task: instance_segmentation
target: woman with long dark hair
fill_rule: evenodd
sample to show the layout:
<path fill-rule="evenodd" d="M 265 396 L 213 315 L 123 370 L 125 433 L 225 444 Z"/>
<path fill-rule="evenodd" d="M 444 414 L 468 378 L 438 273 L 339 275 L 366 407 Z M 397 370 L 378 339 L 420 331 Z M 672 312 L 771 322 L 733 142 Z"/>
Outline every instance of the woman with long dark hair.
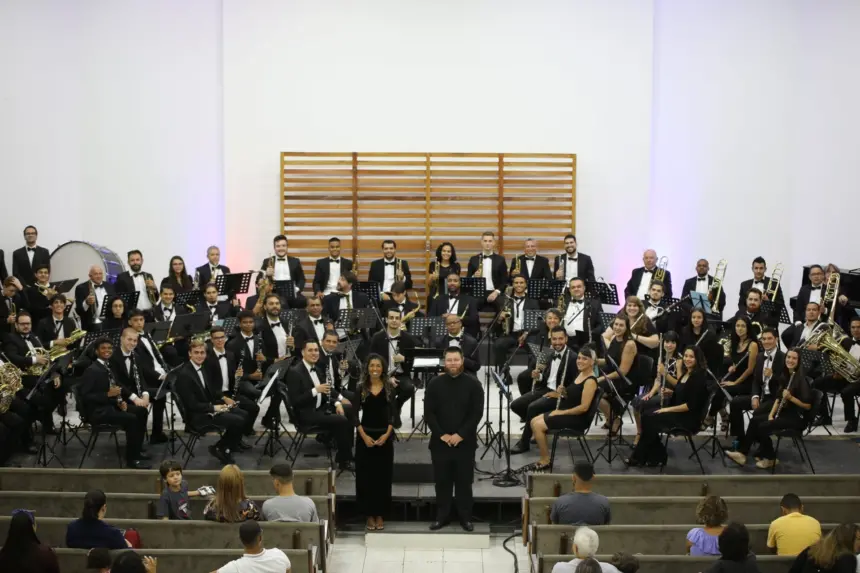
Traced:
<path fill-rule="evenodd" d="M 741 466 L 745 465 L 748 453 L 755 442 L 759 443 L 759 459 L 755 467 L 769 470 L 776 462 L 774 449 L 771 437 L 776 430 L 788 429 L 803 430 L 806 426 L 805 413 L 812 408 L 813 394 L 812 389 L 800 362 L 799 350 L 792 348 L 785 354 L 785 368 L 776 399 L 768 415 L 753 416 L 746 434 L 740 442 L 737 451 L 726 452 L 727 456 Z"/>
<path fill-rule="evenodd" d="M 384 516 L 390 511 L 393 475 L 393 461 L 394 455 L 392 434 L 394 430 L 393 422 L 399 410 L 396 404 L 395 389 L 386 375 L 387 369 L 385 360 L 379 354 L 369 354 L 357 390 L 358 402 L 357 407 L 359 411 L 356 440 L 355 458 L 356 474 L 356 497 L 366 518 L 366 529 L 371 531 L 384 529 Z"/>
<path fill-rule="evenodd" d="M 857 555 L 860 551 L 860 527 L 853 523 L 845 523 L 839 525 L 813 545 L 809 547 L 799 554 L 788 573 L 855 573 L 857 569 Z"/>
<path fill-rule="evenodd" d="M 717 372 L 722 361 L 723 357 L 723 350 L 719 343 L 715 332 L 708 324 L 706 315 L 703 309 L 696 307 L 690 311 L 689 323 L 680 331 L 680 348 L 685 348 L 689 346 L 699 346 L 703 352 L 708 366 L 713 372 Z"/>
<path fill-rule="evenodd" d="M 457 261 L 455 246 L 450 242 L 442 242 L 437 248 L 435 255 L 435 260 L 430 262 L 428 270 L 428 300 L 435 298 L 440 292 L 444 292 L 448 275 L 453 274 L 459 275 L 461 270 L 460 264 Z"/>
<path fill-rule="evenodd" d="M 125 303 L 119 296 L 113 295 L 108 301 L 108 305 L 106 313 L 106 317 L 103 323 L 103 331 L 122 329 L 127 326 L 126 320 L 127 316 L 127 311 Z"/>
<path fill-rule="evenodd" d="M 727 378 L 719 384 L 732 396 L 750 395 L 759 347 L 757 342 L 753 337 L 753 329 L 750 319 L 744 315 L 735 319 L 731 332 L 729 344 L 729 353 L 725 358 Z M 716 413 L 719 412 L 721 419 L 720 431 L 724 433 L 728 430 L 729 420 L 725 395 L 721 392 L 717 392 L 714 397 L 709 414 L 704 423 L 706 427 L 712 426 L 715 422 Z"/>
<path fill-rule="evenodd" d="M 597 361 L 599 367 L 607 369 L 608 373 L 600 376 L 597 380 L 599 387 L 605 392 L 598 406 L 608 424 L 610 413 L 614 413 L 613 427 L 609 429 L 611 435 L 615 435 L 623 424 L 620 407 L 615 399 L 615 391 L 624 396 L 632 396 L 635 392 L 635 388 L 628 385 L 624 380 L 633 368 L 637 357 L 638 349 L 636 344 L 632 339 L 629 320 L 626 314 L 618 313 L 614 319 L 610 328 L 602 336 L 606 354 L 613 361 L 604 358 Z M 615 370 L 612 361 L 617 366 L 619 370 Z"/>
<path fill-rule="evenodd" d="M 632 407 L 637 431 L 633 446 L 638 443 L 641 435 L 641 415 L 652 412 L 660 407 L 661 402 L 666 403 L 671 400 L 670 396 L 678 378 L 677 365 L 682 361 L 682 356 L 678 349 L 679 338 L 677 333 L 671 330 L 662 335 L 663 345 L 662 362 L 658 362 L 657 369 L 657 375 L 651 388 L 648 392 L 634 398 Z"/>
<path fill-rule="evenodd" d="M 169 270 L 167 275 L 161 282 L 161 286 L 170 285 L 176 294 L 187 292 L 193 289 L 193 282 L 191 278 L 188 274 L 186 268 L 183 258 L 179 256 L 173 256 L 170 261 Z"/>
<path fill-rule="evenodd" d="M 60 569 L 58 559 L 51 547 L 40 542 L 36 534 L 36 524 L 34 515 L 30 512 L 25 510 L 15 510 L 12 514 L 6 539 L 0 551 L 0 571 L 20 573 L 59 573 Z"/>
<path fill-rule="evenodd" d="M 98 547 L 109 549 L 123 549 L 130 546 L 119 529 L 110 525 L 103 521 L 107 510 L 107 501 L 104 492 L 100 490 L 92 490 L 85 494 L 83 512 L 80 518 L 67 525 L 66 546 L 70 548 L 92 549 Z"/>

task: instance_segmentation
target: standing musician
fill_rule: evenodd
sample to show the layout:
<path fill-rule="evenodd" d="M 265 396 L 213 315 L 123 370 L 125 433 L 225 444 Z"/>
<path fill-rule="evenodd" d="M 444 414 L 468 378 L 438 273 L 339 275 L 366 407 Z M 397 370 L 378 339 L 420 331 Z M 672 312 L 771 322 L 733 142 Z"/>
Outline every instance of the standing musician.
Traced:
<path fill-rule="evenodd" d="M 349 271 L 344 273 L 338 278 L 337 291 L 325 296 L 322 303 L 323 309 L 323 314 L 336 323 L 341 310 L 358 309 L 370 308 L 370 298 L 364 293 L 354 288 L 358 281 L 357 277 L 354 272 Z M 346 336 L 345 332 L 342 336 Z"/>
<path fill-rule="evenodd" d="M 317 260 L 316 263 L 313 281 L 313 293 L 320 298 L 333 292 L 337 289 L 337 281 L 342 274 L 353 270 L 353 261 L 341 257 L 341 243 L 340 239 L 336 237 L 331 237 L 328 242 L 328 248 L 329 256 Z"/>
<path fill-rule="evenodd" d="M 638 444 L 642 429 L 641 419 L 643 415 L 649 414 L 658 409 L 664 404 L 670 401 L 674 386 L 679 379 L 678 366 L 682 356 L 678 349 L 679 337 L 677 333 L 672 330 L 663 335 L 663 349 L 662 362 L 658 362 L 657 369 L 657 375 L 650 390 L 634 398 L 632 406 L 633 414 L 637 432 L 633 445 Z"/>
<path fill-rule="evenodd" d="M 225 319 L 234 316 L 238 309 L 239 304 L 238 299 L 234 299 L 232 303 L 227 301 L 219 301 L 218 287 L 214 284 L 210 283 L 205 285 L 204 292 L 204 303 L 197 308 L 198 313 L 207 315 L 211 324 Z"/>
<path fill-rule="evenodd" d="M 682 299 L 686 298 L 690 293 L 695 292 L 705 295 L 711 302 L 711 307 L 713 310 L 715 292 L 713 292 L 714 277 L 709 274 L 709 262 L 705 259 L 699 259 L 696 264 L 696 276 L 687 279 L 684 284 L 681 295 Z M 717 307 L 721 316 L 725 307 L 726 299 L 725 288 L 720 290 Z M 688 312 L 694 306 L 694 302 L 684 302 L 683 305 Z"/>
<path fill-rule="evenodd" d="M 287 255 L 288 242 L 284 235 L 278 235 L 273 238 L 274 257 L 267 257 L 261 264 L 260 270 L 265 272 L 267 278 L 271 281 L 294 281 L 294 296 L 296 308 L 305 308 L 305 297 L 301 294 L 305 286 L 305 277 L 300 260 L 296 257 Z"/>
<path fill-rule="evenodd" d="M 213 395 L 229 406 L 235 404 L 235 412 L 241 411 L 245 413 L 246 423 L 243 429 L 243 434 L 247 436 L 254 435 L 254 425 L 259 413 L 260 409 L 253 396 L 249 396 L 242 393 L 238 383 L 243 375 L 242 366 L 232 351 L 226 348 L 227 335 L 222 326 L 215 326 L 210 331 L 210 339 L 213 345 L 207 352 L 204 367 L 210 379 L 215 382 Z M 251 449 L 241 440 L 238 447 L 243 450 Z"/>
<path fill-rule="evenodd" d="M 354 424 L 353 409 L 351 405 L 342 401 L 340 397 L 325 380 L 325 374 L 318 369 L 320 350 L 319 344 L 308 339 L 301 351 L 302 359 L 292 366 L 286 376 L 287 390 L 290 404 L 294 407 L 298 423 L 321 427 L 323 431 L 331 434 L 337 446 L 336 462 L 341 470 L 353 470 L 352 451 Z"/>
<path fill-rule="evenodd" d="M 65 315 L 67 300 L 64 294 L 55 294 L 50 300 L 50 315 L 42 319 L 36 326 L 35 332 L 39 340 L 49 348 L 56 346 L 66 347 L 68 341 L 66 340 L 76 328 L 75 321 Z"/>
<path fill-rule="evenodd" d="M 643 266 L 633 270 L 624 291 L 625 298 L 636 295 L 641 301 L 647 294 L 657 269 L 658 260 L 656 250 L 649 249 L 643 252 Z M 671 273 L 665 268 L 665 274 L 662 280 L 664 287 L 664 294 L 672 299 Z"/>
<path fill-rule="evenodd" d="M 262 351 L 262 343 L 259 337 L 255 335 L 256 319 L 253 313 L 249 311 L 243 311 L 238 314 L 239 333 L 229 341 L 226 347 L 236 356 L 237 365 L 241 367 L 241 374 L 237 376 L 239 394 L 255 400 L 259 399 L 262 392 L 255 387 L 262 379 L 263 373 L 261 367 L 266 358 Z"/>
<path fill-rule="evenodd" d="M 436 298 L 445 290 L 447 283 L 447 276 L 451 274 L 460 275 L 461 267 L 457 259 L 455 247 L 451 242 L 443 242 L 437 248 L 435 254 L 435 260 L 430 262 L 428 269 L 428 300 L 432 300 Z"/>
<path fill-rule="evenodd" d="M 407 290 L 413 287 L 408 261 L 396 257 L 396 241 L 388 239 L 383 241 L 381 246 L 383 254 L 382 258 L 372 261 L 369 269 L 368 280 L 380 284 L 382 292 L 389 292 L 393 283 L 397 281 L 405 282 Z"/>
<path fill-rule="evenodd" d="M 151 309 L 152 317 L 155 322 L 168 322 L 173 323 L 177 316 L 186 314 L 190 311 L 186 306 L 175 303 L 175 292 L 174 287 L 168 284 L 162 284 L 159 300 L 157 304 Z"/>
<path fill-rule="evenodd" d="M 522 343 L 530 343 L 538 345 L 540 350 L 548 349 L 551 345 L 550 334 L 553 328 L 561 325 L 563 317 L 562 312 L 555 308 L 550 308 L 544 314 L 544 322 L 540 324 L 535 328 L 525 333 Z M 520 372 L 517 376 L 516 382 L 521 396 L 531 391 L 533 384 L 532 372 L 537 368 L 537 357 L 529 351 L 528 364 L 527 368 Z"/>
<path fill-rule="evenodd" d="M 75 291 L 76 311 L 81 320 L 81 327 L 88 331 L 97 331 L 102 329 L 102 319 L 100 315 L 105 299 L 115 295 L 115 286 L 104 281 L 104 269 L 99 265 L 92 265 L 89 270 L 88 276 L 89 280 L 76 286 Z"/>
<path fill-rule="evenodd" d="M 645 298 L 644 306 L 646 315 L 653 323 L 657 332 L 664 334 L 671 330 L 675 330 L 677 326 L 677 321 L 672 312 L 668 311 L 669 305 L 664 298 L 664 286 L 662 282 L 656 281 L 652 281 L 648 293 Z"/>
<path fill-rule="evenodd" d="M 601 328 L 601 305 L 599 300 L 594 298 L 586 299 L 585 294 L 586 288 L 584 279 L 580 277 L 574 277 L 569 281 L 567 291 L 562 302 L 562 307 L 564 314 L 562 325 L 568 336 L 568 343 L 572 348 L 577 349 L 596 338 Z"/>
<path fill-rule="evenodd" d="M 190 291 L 195 288 L 192 279 L 188 274 L 183 257 L 177 256 L 173 256 L 170 261 L 169 270 L 167 276 L 161 280 L 161 286 L 170 285 L 173 289 L 175 294 L 178 294 Z"/>
<path fill-rule="evenodd" d="M 733 397 L 737 396 L 750 395 L 754 377 L 754 372 L 759 349 L 758 343 L 752 335 L 754 331 L 750 320 L 743 316 L 735 319 L 732 328 L 729 345 L 729 352 L 725 357 L 727 375 L 724 380 L 720 380 L 719 384 Z M 720 430 L 725 433 L 729 428 L 729 416 L 726 407 L 727 398 L 723 392 L 717 390 L 712 401 L 709 413 L 702 424 L 706 427 L 711 427 L 715 422 L 716 414 L 718 411 L 722 420 Z"/>
<path fill-rule="evenodd" d="M 809 267 L 808 277 L 811 283 L 801 286 L 797 296 L 795 305 L 793 311 L 793 321 L 797 322 L 801 321 L 807 308 L 807 304 L 811 302 L 821 305 L 825 289 L 825 273 L 823 268 L 819 264 L 814 264 Z M 823 309 L 823 313 L 826 313 L 828 309 Z"/>
<path fill-rule="evenodd" d="M 478 302 L 470 295 L 461 293 L 460 288 L 461 283 L 460 276 L 452 273 L 447 276 L 447 291 L 434 300 L 429 310 L 429 315 L 446 317 L 452 314 L 460 317 L 467 332 L 477 339 L 480 331 L 480 321 L 478 311 Z"/>
<path fill-rule="evenodd" d="M 778 328 L 778 318 L 765 313 L 762 309 L 761 305 L 763 296 L 761 291 L 754 288 L 748 292 L 746 299 L 746 304 L 737 311 L 735 318 L 746 317 L 751 322 L 753 329 L 751 336 L 757 339 L 765 325 L 775 329 Z"/>
<path fill-rule="evenodd" d="M 96 360 L 84 371 L 80 383 L 80 396 L 83 402 L 77 406 L 82 410 L 82 415 L 91 423 L 116 425 L 124 429 L 126 436 L 126 467 L 133 469 L 149 469 L 151 466 L 145 462 L 151 458 L 142 452 L 148 412 L 146 408 L 137 405 L 131 401 L 128 390 L 117 384 L 110 362 L 114 350 L 112 342 L 107 338 L 100 338 L 95 342 Z"/>
<path fill-rule="evenodd" d="M 50 266 L 50 253 L 46 248 L 37 246 L 38 232 L 35 226 L 26 226 L 23 232 L 25 241 L 25 246 L 15 250 L 12 254 L 12 273 L 20 282 L 23 286 L 32 285 L 35 281 L 35 267 L 38 265 L 46 265 Z"/>
<path fill-rule="evenodd" d="M 195 271 L 195 278 L 194 282 L 195 288 L 202 288 L 211 283 L 215 283 L 217 276 L 222 275 L 230 274 L 230 268 L 220 264 L 220 249 L 214 245 L 207 248 L 207 255 L 208 263 L 196 268 Z M 227 295 L 219 295 L 218 301 L 227 301 Z"/>
<path fill-rule="evenodd" d="M 776 395 L 779 382 L 783 377 L 785 356 L 778 346 L 777 332 L 773 328 L 767 327 L 762 332 L 760 340 L 762 348 L 756 359 L 751 391 L 750 395 L 737 395 L 733 397 L 730 408 L 730 434 L 741 442 L 745 436 L 743 415 L 745 411 L 754 411 L 753 416 L 761 416 L 769 413 Z"/>
<path fill-rule="evenodd" d="M 147 311 L 151 309 L 157 304 L 159 293 L 154 281 L 153 277 L 150 273 L 142 271 L 143 257 L 141 251 L 137 250 L 128 251 L 127 257 L 127 261 L 131 270 L 122 272 L 118 275 L 114 285 L 117 292 L 139 292 L 137 307 L 142 310 Z"/>
<path fill-rule="evenodd" d="M 324 333 L 320 346 L 320 358 L 319 365 L 326 377 L 331 376 L 333 393 L 341 395 L 344 403 L 352 405 L 355 401 L 355 391 L 357 382 L 361 372 L 361 367 L 359 363 L 351 364 L 345 354 L 337 351 L 339 338 L 336 332 L 330 329 Z"/>
<path fill-rule="evenodd" d="M 383 302 L 380 307 L 380 311 L 383 316 L 387 315 L 387 311 L 391 309 L 396 309 L 404 316 L 413 312 L 418 308 L 418 304 L 409 300 L 407 296 L 405 283 L 400 281 L 396 281 L 391 288 L 388 299 Z M 417 313 L 413 316 L 423 316 Z"/>
<path fill-rule="evenodd" d="M 296 323 L 294 329 L 294 333 L 297 348 L 302 348 L 305 340 L 313 340 L 322 343 L 324 334 L 328 328 L 334 329 L 334 323 L 328 318 L 323 316 L 322 297 L 315 295 L 307 299 L 307 315 L 302 315 Z"/>
<path fill-rule="evenodd" d="M 417 345 L 417 339 L 406 331 L 401 331 L 401 318 L 400 311 L 395 308 L 390 308 L 385 316 L 386 324 L 386 330 L 377 332 L 372 336 L 370 344 L 370 352 L 387 358 L 386 362 L 389 366 L 388 376 L 390 381 L 395 388 L 396 402 L 397 409 L 394 413 L 394 428 L 400 428 L 402 424 L 400 414 L 403 404 L 415 395 L 415 381 L 411 376 L 413 357 L 406 358 L 403 351 L 412 351 Z"/>
<path fill-rule="evenodd" d="M 448 314 L 445 318 L 446 334 L 434 341 L 434 347 L 438 349 L 443 350 L 451 346 L 460 347 L 463 353 L 464 367 L 465 371 L 476 377 L 480 366 L 480 357 L 476 351 L 478 344 L 476 339 L 465 331 L 462 320 L 457 314 Z M 529 389 L 532 383 L 529 380 Z"/>
<path fill-rule="evenodd" d="M 580 277 L 587 281 L 596 281 L 594 268 L 591 256 L 577 252 L 577 241 L 575 235 L 571 234 L 567 234 L 564 238 L 564 254 L 554 257 L 553 275 L 556 280 L 564 280 L 567 284 L 573 278 Z"/>
<path fill-rule="evenodd" d="M 12 276 L 3 279 L 3 296 L 0 302 L 0 337 L 8 333 L 13 332 L 16 321 L 16 316 L 18 312 L 25 309 L 26 302 L 21 291 L 21 283 L 16 277 Z"/>
<path fill-rule="evenodd" d="M 765 292 L 768 285 L 771 279 L 766 275 L 767 267 L 765 259 L 759 255 L 753 260 L 752 265 L 753 278 L 743 281 L 740 285 L 740 291 L 738 303 L 739 309 L 743 309 L 747 302 L 747 297 L 750 290 L 754 289 L 758 290 L 760 294 Z M 777 288 L 776 300 L 775 302 L 779 304 L 784 304 L 784 300 L 781 285 Z M 762 299 L 768 300 L 766 297 Z"/>
<path fill-rule="evenodd" d="M 540 279 L 553 280 L 553 274 L 549 265 L 549 260 L 545 257 L 537 254 L 537 241 L 532 238 L 526 238 L 524 245 L 524 254 L 513 257 L 510 266 L 509 274 L 512 280 L 518 276 L 523 276 L 526 280 L 535 279 Z"/>
<path fill-rule="evenodd" d="M 221 385 L 209 376 L 204 365 L 206 357 L 206 345 L 201 339 L 193 339 L 189 346 L 189 360 L 178 371 L 174 389 L 182 403 L 187 417 L 184 421 L 187 426 L 198 427 L 213 425 L 225 430 L 220 440 L 208 448 L 209 452 L 224 465 L 236 464 L 231 452 L 241 448 L 242 431 L 247 427 L 247 415 L 244 410 L 229 405 L 220 392 Z"/>
<path fill-rule="evenodd" d="M 499 327 L 501 331 L 501 336 L 497 337 L 493 344 L 494 363 L 497 369 L 501 369 L 512 349 L 525 343 L 525 310 L 540 311 L 538 300 L 526 297 L 526 289 L 527 285 L 525 276 L 517 275 L 513 280 L 512 295 L 505 299 Z"/>
<path fill-rule="evenodd" d="M 860 380 L 847 380 L 837 373 L 833 374 L 816 379 L 813 384 L 815 388 L 823 392 L 838 393 L 842 400 L 846 424 L 844 432 L 850 433 L 858 432 L 857 415 L 855 407 L 855 400 L 860 394 Z M 856 361 L 860 362 L 860 316 L 852 316 L 850 323 L 850 335 L 844 338 L 840 344 Z M 825 423 L 832 423 L 832 412 L 823 413 Z M 829 407 L 827 400 L 823 400 L 824 408 Z"/>
<path fill-rule="evenodd" d="M 486 283 L 487 303 L 493 303 L 497 309 L 501 307 L 501 303 L 496 301 L 507 283 L 508 279 L 507 266 L 504 257 L 494 252 L 495 244 L 495 236 L 493 232 L 485 231 L 481 237 L 482 254 L 472 256 L 469 260 L 467 268 L 467 277 L 484 278 Z M 483 306 L 484 300 L 479 303 Z M 467 321 L 467 329 L 470 327 Z"/>
<path fill-rule="evenodd" d="M 520 416 L 524 420 L 525 424 L 520 440 L 511 449 L 512 455 L 529 451 L 532 429 L 531 420 L 541 414 L 552 411 L 555 407 L 560 386 L 568 386 L 577 375 L 575 353 L 567 346 L 567 335 L 563 328 L 555 327 L 550 332 L 552 352 L 543 368 L 536 368 L 530 373 L 534 384 L 532 390 L 522 395 L 511 403 L 511 410 Z"/>
<path fill-rule="evenodd" d="M 618 369 L 598 377 L 598 385 L 604 392 L 604 396 L 601 400 L 599 407 L 607 426 L 611 418 L 610 413 L 615 413 L 613 425 L 609 430 L 610 436 L 617 434 L 623 423 L 621 408 L 616 399 L 616 392 L 623 398 L 631 398 L 635 393 L 637 380 L 631 380 L 632 386 L 627 384 L 624 378 L 630 374 L 636 362 L 638 351 L 638 346 L 633 340 L 630 329 L 630 321 L 627 314 L 622 311 L 617 314 L 609 330 L 603 334 L 603 344 L 606 350 L 606 354 L 613 359 Z M 607 359 L 598 359 L 598 367 L 607 368 L 613 367 L 611 362 Z"/>
<path fill-rule="evenodd" d="M 773 402 L 769 412 L 753 416 L 746 434 L 736 451 L 727 451 L 726 455 L 738 465 L 744 466 L 753 443 L 759 442 L 758 457 L 762 458 L 756 464 L 756 468 L 769 469 L 777 462 L 771 436 L 776 431 L 784 429 L 803 430 L 807 425 L 803 414 L 812 408 L 813 393 L 802 367 L 798 351 L 790 348 L 785 355 L 785 369 Z"/>
<path fill-rule="evenodd" d="M 128 319 L 129 329 L 136 333 L 136 344 L 131 348 L 134 352 L 135 362 L 143 389 L 149 391 L 151 397 L 150 402 L 152 406 L 152 432 L 150 436 L 150 444 L 166 443 L 168 439 L 163 430 L 163 423 L 166 404 L 166 391 L 161 398 L 157 398 L 158 391 L 166 377 L 170 362 L 163 356 L 153 340 L 144 330 L 145 318 L 144 312 L 139 309 L 133 309 L 129 312 Z M 170 350 L 175 354 L 175 349 L 171 347 Z M 174 360 L 174 364 L 179 364 L 178 360 Z M 124 344 L 121 338 L 121 346 Z"/>
<path fill-rule="evenodd" d="M 37 264 L 34 269 L 35 282 L 24 289 L 24 299 L 26 300 L 27 310 L 31 313 L 34 323 L 38 324 L 44 319 L 51 315 L 50 300 L 56 294 L 56 290 L 51 287 L 50 280 L 50 267 L 45 264 Z"/>

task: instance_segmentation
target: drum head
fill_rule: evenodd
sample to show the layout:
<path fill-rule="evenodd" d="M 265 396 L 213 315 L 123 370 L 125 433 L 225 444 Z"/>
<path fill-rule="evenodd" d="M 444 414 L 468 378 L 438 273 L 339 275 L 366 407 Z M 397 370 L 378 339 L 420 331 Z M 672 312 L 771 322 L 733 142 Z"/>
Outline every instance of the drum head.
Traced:
<path fill-rule="evenodd" d="M 51 280 L 65 280 L 75 278 L 81 283 L 89 280 L 88 276 L 90 267 L 97 265 L 104 269 L 106 279 L 109 283 L 113 283 L 118 275 L 125 270 L 123 263 L 116 253 L 104 247 L 83 241 L 70 241 L 59 246 L 51 255 Z"/>

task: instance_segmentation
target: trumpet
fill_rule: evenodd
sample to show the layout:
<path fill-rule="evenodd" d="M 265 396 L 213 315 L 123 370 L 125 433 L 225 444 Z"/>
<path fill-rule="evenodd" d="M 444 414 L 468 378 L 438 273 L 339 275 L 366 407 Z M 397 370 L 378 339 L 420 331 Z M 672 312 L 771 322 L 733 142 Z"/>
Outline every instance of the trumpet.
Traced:
<path fill-rule="evenodd" d="M 727 266 L 727 259 L 721 259 L 717 264 L 711 289 L 711 293 L 713 297 L 711 308 L 714 315 L 719 312 L 719 301 Z"/>
<path fill-rule="evenodd" d="M 52 288 L 50 284 L 43 286 L 37 283 L 37 287 L 44 298 L 50 299 L 57 294 L 55 289 Z"/>
<path fill-rule="evenodd" d="M 782 262 L 777 262 L 774 268 L 765 290 L 764 295 L 765 299 L 769 301 L 776 301 L 777 295 L 783 272 L 784 266 Z"/>
<path fill-rule="evenodd" d="M 828 315 L 828 324 L 833 325 L 838 297 L 840 282 L 840 274 L 837 272 L 831 272 L 825 287 L 823 295 L 821 299 L 821 306 L 827 309 L 829 304 Z"/>
<path fill-rule="evenodd" d="M 657 267 L 653 274 L 652 281 L 664 283 L 665 279 L 665 274 L 669 263 L 668 257 L 664 256 L 658 260 Z"/>
<path fill-rule="evenodd" d="M 395 262 L 395 279 L 398 281 L 405 281 L 405 276 L 403 272 L 402 265 L 402 259 L 396 257 Z"/>

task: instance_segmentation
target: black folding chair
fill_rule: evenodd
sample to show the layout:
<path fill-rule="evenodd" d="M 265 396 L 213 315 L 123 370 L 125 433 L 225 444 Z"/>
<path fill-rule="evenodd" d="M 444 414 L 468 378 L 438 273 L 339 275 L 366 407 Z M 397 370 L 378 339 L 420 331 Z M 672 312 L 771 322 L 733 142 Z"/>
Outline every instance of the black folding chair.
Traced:
<path fill-rule="evenodd" d="M 187 453 L 183 457 L 182 467 L 185 468 L 192 457 L 194 457 L 194 449 L 201 438 L 211 433 L 217 433 L 219 437 L 223 435 L 223 429 L 213 424 L 205 424 L 201 426 L 195 426 L 187 414 L 184 404 L 179 395 L 175 390 L 175 382 L 171 380 L 170 387 L 171 395 L 175 406 L 178 410 L 183 420 L 185 429 L 184 432 L 188 437 L 185 442 L 180 442 Z"/>
<path fill-rule="evenodd" d="M 590 463 L 594 463 L 594 457 L 585 438 L 589 431 L 593 421 L 597 413 L 600 401 L 603 395 L 603 390 L 597 387 L 588 411 L 586 414 L 587 422 L 584 430 L 570 429 L 550 430 L 546 433 L 554 435 L 551 449 L 549 473 L 553 471 L 556 450 L 559 438 L 567 438 L 568 447 L 571 458 L 571 462 L 576 463 L 572 449 L 570 438 L 576 438 L 586 458 Z"/>
<path fill-rule="evenodd" d="M 683 437 L 690 446 L 692 452 L 688 458 L 689 459 L 695 456 L 701 472 L 704 476 L 706 472 L 693 439 L 700 431 L 704 419 L 707 415 L 715 393 L 720 390 L 714 390 L 709 395 L 698 418 L 693 430 L 683 427 L 673 427 L 660 432 L 665 434 L 664 447 L 667 453 L 667 458 L 660 466 L 660 472 L 663 473 L 668 459 L 668 446 L 669 438 L 673 436 L 678 437 Z M 715 439 L 715 447 L 723 452 L 722 445 Z"/>
<path fill-rule="evenodd" d="M 88 427 L 90 431 L 90 435 L 85 445 L 85 449 L 79 464 L 79 469 L 81 469 L 87 457 L 91 455 L 95 447 L 99 436 L 106 433 L 114 439 L 119 467 L 123 468 L 123 455 L 119 443 L 117 435 L 123 429 L 119 426 L 108 424 L 92 423 L 89 419 L 87 408 L 80 394 L 79 386 L 75 384 L 72 387 L 72 392 L 77 405 L 80 418 L 80 423 L 76 430 L 75 435 L 77 435 L 77 431 Z"/>
<path fill-rule="evenodd" d="M 782 438 L 790 438 L 797 449 L 803 463 L 808 463 L 811 471 L 815 474 L 814 467 L 804 441 L 804 437 L 807 428 L 811 426 L 820 410 L 822 402 L 824 398 L 822 391 L 813 388 L 813 398 L 811 410 L 804 412 L 804 419 L 806 426 L 802 429 L 784 429 L 776 431 L 773 435 L 777 437 L 777 442 L 775 448 L 774 464 L 771 468 L 771 473 L 774 474 L 776 468 L 780 443 Z"/>
<path fill-rule="evenodd" d="M 325 447 L 330 467 L 334 467 L 334 458 L 332 452 L 332 442 L 330 433 L 320 426 L 301 422 L 290 400 L 285 397 L 283 403 L 291 422 L 294 424 L 295 431 L 292 437 L 292 441 L 286 452 L 287 459 L 295 463 L 298 459 L 299 454 L 306 439 L 309 434 L 315 434 Z"/>

